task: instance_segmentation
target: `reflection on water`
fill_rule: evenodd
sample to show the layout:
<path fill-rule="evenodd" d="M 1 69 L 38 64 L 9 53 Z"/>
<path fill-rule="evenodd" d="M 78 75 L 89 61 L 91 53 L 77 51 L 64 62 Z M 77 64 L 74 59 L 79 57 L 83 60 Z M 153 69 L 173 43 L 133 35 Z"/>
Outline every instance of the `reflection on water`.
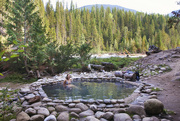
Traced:
<path fill-rule="evenodd" d="M 43 90 L 45 91 L 49 98 L 54 99 L 66 100 L 73 99 L 71 100 L 80 99 L 119 99 L 124 98 L 131 94 L 135 89 L 136 87 L 132 85 L 128 84 L 119 83 L 105 82 L 97 83 L 99 82 L 75 82 L 71 83 L 75 86 L 71 87 L 63 87 L 63 85 L 59 83 L 54 85 L 49 85 L 43 86 Z"/>

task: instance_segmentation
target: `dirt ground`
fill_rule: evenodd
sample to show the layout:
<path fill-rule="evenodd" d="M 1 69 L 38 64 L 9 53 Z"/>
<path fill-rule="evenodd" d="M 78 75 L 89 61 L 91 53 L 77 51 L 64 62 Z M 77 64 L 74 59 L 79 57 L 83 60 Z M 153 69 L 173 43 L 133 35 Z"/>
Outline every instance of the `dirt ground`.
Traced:
<path fill-rule="evenodd" d="M 175 58 L 172 57 L 176 55 L 177 55 L 180 57 L 180 49 L 172 49 L 174 50 L 161 51 L 163 52 L 156 53 L 141 59 L 136 62 L 144 65 L 153 64 L 157 64 L 155 65 L 161 64 L 165 64 L 170 66 L 172 70 L 169 72 L 167 72 L 157 76 L 153 76 L 149 79 L 144 81 L 151 84 L 162 89 L 164 90 L 158 92 L 158 99 L 162 101 L 165 107 L 165 109 L 176 112 L 176 115 L 172 115 L 173 117 L 173 121 L 180 121 L 180 79 L 180 75 L 178 76 L 174 76 L 178 73 L 180 73 L 180 58 L 177 57 Z M 27 86 L 27 84 L 23 84 L 5 83 L 0 83 L 0 87 L 8 86 L 13 89 L 19 89 L 19 88 Z M 179 78 L 177 81 L 176 79 L 179 77 Z"/>
<path fill-rule="evenodd" d="M 144 65 L 151 64 L 165 64 L 170 66 L 172 70 L 169 72 L 164 73 L 158 76 L 154 76 L 147 80 L 144 81 L 151 84 L 152 84 L 155 86 L 160 88 L 164 90 L 158 92 L 158 99 L 164 103 L 165 109 L 176 112 L 177 113 L 176 115 L 172 115 L 174 121 L 180 121 L 180 58 L 180 49 L 175 49 L 173 50 L 169 50 L 165 51 L 155 54 L 153 54 L 138 61 L 140 62 Z M 175 55 L 179 56 L 179 57 L 173 58 L 171 57 Z M 178 72 L 179 74 L 179 75 L 177 74 Z"/>

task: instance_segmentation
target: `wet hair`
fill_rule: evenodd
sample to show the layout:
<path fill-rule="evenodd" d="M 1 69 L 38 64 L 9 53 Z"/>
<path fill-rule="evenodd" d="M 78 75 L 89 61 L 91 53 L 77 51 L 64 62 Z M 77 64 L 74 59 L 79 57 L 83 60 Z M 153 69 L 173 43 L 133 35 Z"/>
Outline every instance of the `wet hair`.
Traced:
<path fill-rule="evenodd" d="M 67 74 L 66 78 L 67 80 L 71 78 L 70 74 Z"/>

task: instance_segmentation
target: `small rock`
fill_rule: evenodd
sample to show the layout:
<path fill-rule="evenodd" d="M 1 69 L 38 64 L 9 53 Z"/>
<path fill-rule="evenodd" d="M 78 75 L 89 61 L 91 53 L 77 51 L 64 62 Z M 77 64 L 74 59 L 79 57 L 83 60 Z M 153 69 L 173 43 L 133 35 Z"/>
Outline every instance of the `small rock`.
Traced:
<path fill-rule="evenodd" d="M 87 117 L 86 117 L 85 121 L 100 121 L 97 119 L 93 116 L 89 116 Z"/>
<path fill-rule="evenodd" d="M 55 111 L 54 111 L 50 114 L 53 115 L 56 117 L 57 116 L 57 112 Z"/>
<path fill-rule="evenodd" d="M 155 95 L 153 95 L 148 98 L 150 99 L 157 99 L 157 96 Z"/>
<path fill-rule="evenodd" d="M 126 108 L 118 108 L 120 109 L 115 109 L 113 112 L 113 114 L 121 113 L 125 113 L 126 112 Z"/>
<path fill-rule="evenodd" d="M 74 112 L 78 114 L 82 111 L 81 110 L 80 108 L 73 108 L 69 109 L 69 112 Z"/>
<path fill-rule="evenodd" d="M 53 106 L 54 107 L 58 105 L 57 103 L 49 102 L 46 104 L 49 106 Z"/>
<path fill-rule="evenodd" d="M 16 120 L 17 121 L 29 121 L 30 119 L 29 115 L 26 113 L 22 111 L 22 112 L 17 115 Z"/>
<path fill-rule="evenodd" d="M 111 102 L 111 100 L 109 99 L 104 99 L 104 103 L 106 104 L 110 104 Z"/>
<path fill-rule="evenodd" d="M 124 108 L 126 106 L 123 104 L 118 105 L 121 107 L 119 108 Z"/>
<path fill-rule="evenodd" d="M 54 115 L 50 115 L 43 120 L 45 121 L 57 121 L 55 116 Z"/>
<path fill-rule="evenodd" d="M 64 100 L 53 100 L 54 103 L 64 103 Z"/>
<path fill-rule="evenodd" d="M 106 104 L 101 104 L 96 107 L 100 108 L 105 108 L 106 106 Z"/>
<path fill-rule="evenodd" d="M 54 110 L 55 112 L 55 108 L 53 107 L 49 107 L 46 109 L 48 109 L 51 114 Z"/>
<path fill-rule="evenodd" d="M 30 93 L 31 92 L 29 88 L 29 87 L 25 88 L 21 88 L 20 90 L 20 93 L 26 94 L 24 93 Z"/>
<path fill-rule="evenodd" d="M 9 121 L 16 121 L 16 119 L 12 119 Z"/>
<path fill-rule="evenodd" d="M 165 119 L 161 119 L 161 121 L 169 121 L 171 120 Z"/>
<path fill-rule="evenodd" d="M 163 68 L 159 68 L 161 69 L 159 70 L 166 71 L 166 68 L 162 67 Z"/>
<path fill-rule="evenodd" d="M 180 76 L 180 72 L 178 72 L 174 75 L 176 76 Z"/>
<path fill-rule="evenodd" d="M 40 101 L 41 100 L 40 96 L 36 96 L 34 97 L 29 99 L 28 102 L 30 104 L 32 104 Z"/>
<path fill-rule="evenodd" d="M 77 105 L 74 107 L 79 108 L 83 111 L 89 110 L 88 109 L 88 108 L 85 104 L 81 103 L 77 103 L 79 104 L 75 104 Z"/>
<path fill-rule="evenodd" d="M 138 120 L 139 118 L 141 121 L 141 117 L 138 115 L 133 115 L 132 119 L 133 117 L 133 120 L 136 119 Z"/>
<path fill-rule="evenodd" d="M 93 111 L 96 111 L 97 110 L 97 106 L 95 105 L 90 105 L 90 109 Z"/>
<path fill-rule="evenodd" d="M 57 121 L 69 121 L 69 113 L 67 112 L 63 112 L 61 113 L 60 114 L 57 118 Z"/>
<path fill-rule="evenodd" d="M 115 108 L 119 108 L 120 106 L 120 104 L 114 104 L 114 105 Z"/>
<path fill-rule="evenodd" d="M 109 121 L 103 118 L 101 118 L 100 121 Z"/>
<path fill-rule="evenodd" d="M 77 113 L 73 112 L 71 112 L 70 115 L 72 117 L 79 118 L 79 115 Z"/>
<path fill-rule="evenodd" d="M 55 108 L 57 112 L 62 112 L 70 110 L 68 108 L 68 107 L 61 105 L 57 105 Z"/>
<path fill-rule="evenodd" d="M 91 116 L 95 114 L 94 113 L 92 110 L 89 110 L 82 112 L 78 115 L 81 117 Z"/>
<path fill-rule="evenodd" d="M 113 113 L 111 112 L 106 112 L 103 116 L 103 118 L 108 119 L 106 120 L 111 120 L 113 117 Z"/>
<path fill-rule="evenodd" d="M 26 113 L 31 116 L 36 114 L 36 110 L 32 108 L 29 108 L 25 110 L 25 114 Z"/>
<path fill-rule="evenodd" d="M 35 103 L 31 104 L 31 107 L 39 107 L 43 104 L 40 102 Z"/>
<path fill-rule="evenodd" d="M 118 98 L 117 103 L 125 103 L 124 99 L 119 99 Z"/>
<path fill-rule="evenodd" d="M 143 107 L 142 106 L 134 105 L 130 105 L 130 106 L 127 110 L 128 113 L 133 114 L 137 114 L 141 116 L 144 115 L 146 115 L 146 113 Z"/>
<path fill-rule="evenodd" d="M 48 109 L 41 107 L 37 110 L 37 113 L 42 115 L 49 116 L 50 113 L 49 113 Z"/>
<path fill-rule="evenodd" d="M 70 103 L 69 106 L 70 108 L 74 108 L 76 104 L 74 103 Z"/>
<path fill-rule="evenodd" d="M 145 117 L 145 119 L 144 117 L 142 121 L 160 121 L 158 118 L 154 117 Z"/>
<path fill-rule="evenodd" d="M 46 97 L 45 98 L 44 97 L 42 101 L 45 102 L 52 102 L 52 99 L 50 99 Z"/>
<path fill-rule="evenodd" d="M 117 102 L 117 100 L 113 99 L 111 101 L 112 104 L 116 104 Z"/>
<path fill-rule="evenodd" d="M 128 114 L 124 113 L 119 113 L 121 114 L 115 114 L 114 117 L 114 121 L 132 121 L 132 120 Z"/>
<path fill-rule="evenodd" d="M 36 96 L 33 94 L 29 94 L 23 98 L 27 99 L 25 100 L 28 100 Z"/>
<path fill-rule="evenodd" d="M 99 119 L 102 118 L 105 113 L 103 112 L 102 112 L 99 111 L 95 113 L 95 117 Z"/>
<path fill-rule="evenodd" d="M 30 119 L 30 121 L 44 121 L 44 115 L 33 115 Z"/>

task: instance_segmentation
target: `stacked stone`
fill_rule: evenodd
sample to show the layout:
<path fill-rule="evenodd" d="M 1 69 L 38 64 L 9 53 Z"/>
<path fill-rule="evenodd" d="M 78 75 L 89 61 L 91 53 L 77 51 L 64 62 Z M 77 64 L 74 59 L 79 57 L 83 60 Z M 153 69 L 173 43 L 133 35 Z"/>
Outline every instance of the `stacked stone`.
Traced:
<path fill-rule="evenodd" d="M 157 93 L 151 90 L 152 86 L 147 84 L 143 84 L 139 89 L 141 99 L 143 94 L 147 97 L 141 100 L 143 100 L 143 102 L 135 104 L 126 104 L 125 100 L 123 99 L 115 99 L 93 100 L 94 99 L 86 100 L 66 100 L 68 101 L 60 100 L 55 100 L 49 99 L 45 93 L 43 91 L 40 85 L 34 85 L 31 87 L 24 88 L 20 90 L 19 95 L 23 97 L 19 98 L 21 99 L 22 107 L 14 107 L 14 111 L 17 112 L 17 118 L 10 121 L 114 121 L 149 121 L 153 120 L 162 121 L 170 121 L 167 119 L 161 119 L 159 116 L 163 111 L 164 106 L 163 105 L 160 101 L 155 98 L 149 97 L 152 96 L 157 95 Z M 154 116 L 158 116 L 158 118 L 156 117 Z"/>

